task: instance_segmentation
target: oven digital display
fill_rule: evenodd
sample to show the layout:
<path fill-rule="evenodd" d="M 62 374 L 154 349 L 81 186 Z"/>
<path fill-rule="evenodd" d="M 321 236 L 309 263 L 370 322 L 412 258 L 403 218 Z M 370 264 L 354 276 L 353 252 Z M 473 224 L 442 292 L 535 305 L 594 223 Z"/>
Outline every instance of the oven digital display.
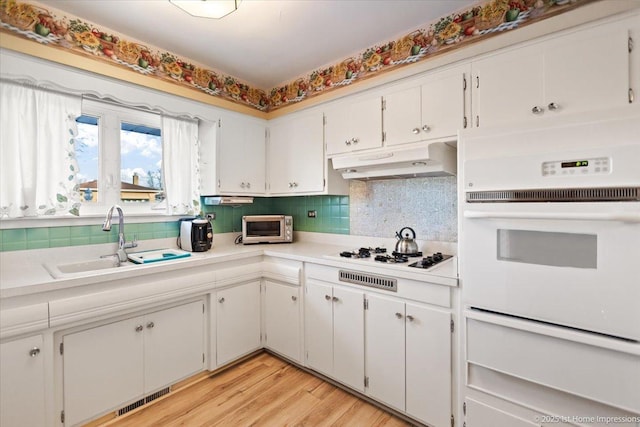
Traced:
<path fill-rule="evenodd" d="M 583 167 L 588 167 L 590 161 L 584 160 L 581 161 L 562 162 L 560 167 L 564 168 Z"/>

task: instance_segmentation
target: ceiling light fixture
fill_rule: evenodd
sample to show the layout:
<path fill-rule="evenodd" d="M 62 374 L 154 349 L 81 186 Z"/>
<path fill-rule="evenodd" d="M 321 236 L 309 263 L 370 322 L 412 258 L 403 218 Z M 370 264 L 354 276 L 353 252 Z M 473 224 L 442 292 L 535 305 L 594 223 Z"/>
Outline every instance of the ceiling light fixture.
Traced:
<path fill-rule="evenodd" d="M 168 0 L 173 4 L 192 16 L 208 18 L 219 19 L 237 10 L 241 0 Z"/>

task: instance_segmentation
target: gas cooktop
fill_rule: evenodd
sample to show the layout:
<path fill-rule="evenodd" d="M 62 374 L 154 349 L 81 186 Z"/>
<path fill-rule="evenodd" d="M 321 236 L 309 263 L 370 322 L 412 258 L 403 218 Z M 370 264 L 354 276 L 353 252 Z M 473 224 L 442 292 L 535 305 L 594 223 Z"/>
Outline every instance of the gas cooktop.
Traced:
<path fill-rule="evenodd" d="M 452 258 L 452 255 L 442 254 L 440 251 L 424 257 L 422 252 L 407 254 L 401 254 L 394 251 L 391 254 L 387 253 L 387 249 L 378 247 L 372 248 L 363 247 L 352 251 L 343 251 L 338 256 L 343 259 L 350 259 L 364 261 L 370 261 L 381 264 L 405 264 L 409 267 L 427 270 L 446 260 Z"/>

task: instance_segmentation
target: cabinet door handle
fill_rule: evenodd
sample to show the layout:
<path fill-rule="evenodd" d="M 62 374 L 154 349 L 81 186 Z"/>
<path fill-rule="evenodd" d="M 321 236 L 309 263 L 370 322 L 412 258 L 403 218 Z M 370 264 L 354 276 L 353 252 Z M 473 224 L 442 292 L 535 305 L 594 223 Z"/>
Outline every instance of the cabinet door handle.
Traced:
<path fill-rule="evenodd" d="M 293 302 L 297 301 L 297 296 L 291 296 L 292 301 L 295 301 Z"/>
<path fill-rule="evenodd" d="M 327 295 L 325 295 L 325 299 L 327 300 L 331 300 L 332 299 L 331 296 Z"/>
<path fill-rule="evenodd" d="M 413 130 L 412 128 L 412 133 L 414 134 L 418 134 L 420 133 L 420 129 L 418 128 L 414 128 Z"/>
<path fill-rule="evenodd" d="M 224 297 L 220 298 L 219 298 L 218 302 L 220 303 L 224 303 L 225 299 Z"/>
<path fill-rule="evenodd" d="M 403 316 L 401 313 L 397 312 L 396 311 L 395 316 L 399 319 L 401 319 Z"/>
<path fill-rule="evenodd" d="M 428 132 L 432 129 L 427 125 L 424 125 L 423 127 L 422 125 L 422 129 L 424 132 Z"/>
<path fill-rule="evenodd" d="M 33 358 L 34 357 L 35 357 L 39 354 L 41 350 L 37 347 L 33 347 L 29 352 L 29 356 Z"/>
<path fill-rule="evenodd" d="M 154 322 L 150 322 L 148 323 L 147 323 L 146 327 L 149 329 L 154 328 L 155 325 Z"/>
<path fill-rule="evenodd" d="M 548 109 L 551 111 L 555 111 L 561 108 L 560 107 L 557 103 L 552 102 L 548 104 Z"/>
<path fill-rule="evenodd" d="M 138 332 L 142 332 L 144 328 L 143 325 L 138 325 L 135 327 L 135 331 Z"/>
<path fill-rule="evenodd" d="M 414 321 L 414 317 L 411 315 L 407 315 L 406 318 L 408 320 L 411 322 Z"/>
<path fill-rule="evenodd" d="M 339 300 L 339 298 L 334 296 L 332 299 L 333 302 L 338 302 Z"/>
<path fill-rule="evenodd" d="M 544 108 L 543 107 L 535 106 L 531 110 L 533 114 L 542 114 L 544 112 Z"/>

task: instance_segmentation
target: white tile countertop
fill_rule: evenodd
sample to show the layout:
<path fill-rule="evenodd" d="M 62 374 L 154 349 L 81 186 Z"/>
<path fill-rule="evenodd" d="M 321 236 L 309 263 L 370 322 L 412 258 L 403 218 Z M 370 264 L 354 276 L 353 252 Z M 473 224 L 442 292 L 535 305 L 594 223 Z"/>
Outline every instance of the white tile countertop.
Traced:
<path fill-rule="evenodd" d="M 385 239 L 373 237 L 296 232 L 294 244 L 235 245 L 233 241 L 238 233 L 215 234 L 213 248 L 206 252 L 196 252 L 185 258 L 149 264 L 131 264 L 121 267 L 82 273 L 74 273 L 55 280 L 44 265 L 48 263 L 76 262 L 98 258 L 115 252 L 115 243 L 107 244 L 6 252 L 0 253 L 0 299 L 26 296 L 44 292 L 55 291 L 115 280 L 122 280 L 146 275 L 246 259 L 265 255 L 304 262 L 354 269 L 390 276 L 400 277 L 449 286 L 457 286 L 457 257 L 448 260 L 426 272 L 403 265 L 390 265 L 350 259 L 340 259 L 339 253 L 346 250 L 350 251 L 362 247 L 386 247 L 390 253 L 394 248 L 396 239 Z M 456 243 L 430 242 L 417 242 L 425 255 L 438 251 L 456 256 L 457 252 Z M 176 238 L 142 241 L 132 252 L 157 249 L 176 248 Z"/>

